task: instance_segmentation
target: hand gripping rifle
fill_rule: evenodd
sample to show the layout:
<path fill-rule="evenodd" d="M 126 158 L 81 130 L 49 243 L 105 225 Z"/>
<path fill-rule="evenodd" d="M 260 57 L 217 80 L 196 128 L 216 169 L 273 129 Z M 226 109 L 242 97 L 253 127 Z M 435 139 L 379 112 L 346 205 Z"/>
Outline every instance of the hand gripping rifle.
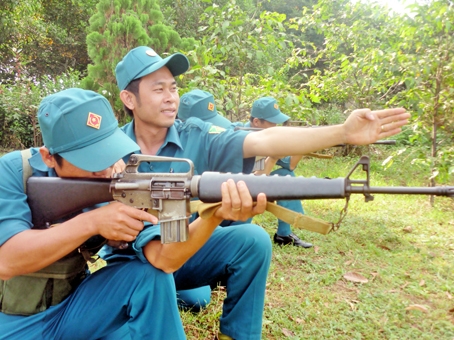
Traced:
<path fill-rule="evenodd" d="M 372 194 L 410 194 L 454 197 L 454 186 L 432 187 L 370 187 L 369 182 L 369 158 L 363 155 L 346 177 L 333 179 L 280 176 L 264 176 L 211 172 L 205 172 L 201 175 L 193 175 L 194 167 L 192 161 L 184 159 L 134 154 L 130 158 L 123 173 L 116 174 L 113 179 L 78 179 L 51 177 L 30 177 L 27 182 L 27 193 L 34 226 L 45 226 L 59 219 L 78 212 L 93 205 L 114 200 L 138 208 L 155 210 L 160 221 L 162 243 L 186 241 L 188 237 L 188 217 L 190 213 L 190 198 L 197 198 L 206 203 L 222 201 L 221 184 L 231 178 L 236 182 L 241 180 L 246 183 L 252 197 L 256 197 L 260 193 L 265 193 L 268 201 L 283 200 L 331 199 L 346 198 L 347 202 L 344 212 L 345 217 L 348 200 L 351 194 L 364 194 L 366 202 L 374 200 Z M 187 162 L 190 171 L 184 173 L 141 173 L 137 170 L 142 162 Z M 366 180 L 356 180 L 349 178 L 360 165 L 366 173 Z M 338 225 L 343 217 L 342 213 Z"/>

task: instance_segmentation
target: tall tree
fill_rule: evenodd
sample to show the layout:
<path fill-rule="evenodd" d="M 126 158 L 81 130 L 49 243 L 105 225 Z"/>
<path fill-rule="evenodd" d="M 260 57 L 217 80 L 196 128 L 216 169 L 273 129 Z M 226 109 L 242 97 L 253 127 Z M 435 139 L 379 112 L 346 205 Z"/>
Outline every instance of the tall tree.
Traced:
<path fill-rule="evenodd" d="M 353 3 L 348 0 L 341 0 L 337 2 L 321 0 L 312 12 L 305 11 L 304 16 L 297 21 L 303 31 L 314 30 L 325 38 L 322 46 L 313 46 L 313 50 L 308 54 L 306 49 L 295 50 L 291 61 L 297 65 L 301 64 L 305 65 L 310 69 L 322 63 L 323 67 L 310 70 L 314 74 L 307 83 L 311 90 L 313 102 L 328 101 L 336 101 L 347 102 L 354 107 L 368 107 L 381 106 L 386 103 L 387 96 L 396 86 L 395 52 L 392 48 L 392 43 L 399 39 L 388 12 L 376 5 L 366 5 L 360 2 Z"/>
<path fill-rule="evenodd" d="M 194 45 L 194 39 L 186 38 L 182 39 L 176 31 L 163 23 L 163 16 L 157 0 L 101 0 L 96 7 L 97 11 L 90 19 L 89 33 L 87 37 L 88 53 L 93 63 L 88 66 L 88 75 L 84 82 L 85 87 L 99 91 L 107 97 L 116 111 L 121 122 L 125 122 L 128 118 L 124 115 L 119 97 L 114 73 L 116 65 L 129 50 L 135 47 L 143 45 L 152 47 L 162 57 L 181 49 L 187 49 Z"/>
<path fill-rule="evenodd" d="M 394 15 L 378 4 L 366 4 L 345 0 L 335 1 L 321 0 L 311 13 L 307 13 L 297 21 L 302 29 L 314 28 L 325 37 L 323 48 L 314 49 L 315 54 L 306 54 L 304 50 L 297 50 L 290 60 L 297 65 L 305 65 L 309 68 L 321 62 L 325 63 L 323 70 L 315 69 L 313 74 L 305 85 L 310 89 L 310 98 L 315 102 L 339 103 L 350 109 L 361 107 L 381 108 L 387 106 L 403 106 L 411 109 L 417 119 L 413 130 L 407 132 L 411 141 L 418 141 L 422 144 L 412 162 L 425 165 L 425 170 L 430 169 L 430 176 L 433 186 L 436 175 L 442 180 L 454 172 L 453 127 L 453 103 L 454 99 L 453 84 L 453 65 L 452 51 L 454 47 L 454 38 L 452 22 L 454 18 L 453 6 L 447 1 L 433 1 L 427 4 L 416 4 L 410 7 L 411 15 Z"/>
<path fill-rule="evenodd" d="M 85 71 L 88 60 L 85 44 L 85 28 L 88 22 L 89 14 L 97 0 L 83 0 L 79 1 L 69 0 L 20 0 L 5 0 L 0 3 L 0 50 L 2 57 L 0 64 L 0 80 L 12 79 L 23 74 L 36 78 L 43 76 L 54 77 L 72 68 L 81 71 Z"/>
<path fill-rule="evenodd" d="M 428 154 L 420 153 L 415 161 L 425 165 L 431 169 L 431 185 L 435 186 L 435 178 L 446 180 L 446 176 L 454 175 L 454 32 L 454 5 L 448 1 L 437 0 L 427 4 L 409 6 L 412 15 L 406 16 L 406 20 L 400 21 L 401 53 L 398 54 L 398 60 L 403 72 L 402 81 L 405 85 L 405 89 L 398 98 L 403 103 L 417 113 L 412 140 L 427 146 L 429 150 Z"/>

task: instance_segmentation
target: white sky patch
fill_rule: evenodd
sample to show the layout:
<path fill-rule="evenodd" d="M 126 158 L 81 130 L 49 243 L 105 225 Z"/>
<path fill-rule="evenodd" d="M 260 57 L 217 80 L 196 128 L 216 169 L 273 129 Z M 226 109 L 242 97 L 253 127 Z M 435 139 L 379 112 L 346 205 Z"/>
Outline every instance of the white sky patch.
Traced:
<path fill-rule="evenodd" d="M 414 1 L 409 1 L 389 0 L 375 0 L 375 2 L 376 2 L 385 6 L 386 6 L 391 9 L 398 13 L 403 13 L 405 9 L 405 6 L 408 5 L 408 2 L 414 3 Z"/>
<path fill-rule="evenodd" d="M 429 0 L 359 0 L 365 3 L 370 3 L 374 2 L 382 5 L 387 7 L 398 14 L 402 14 L 406 12 L 410 12 L 405 8 L 408 6 L 417 3 L 426 3 L 431 1 Z"/>

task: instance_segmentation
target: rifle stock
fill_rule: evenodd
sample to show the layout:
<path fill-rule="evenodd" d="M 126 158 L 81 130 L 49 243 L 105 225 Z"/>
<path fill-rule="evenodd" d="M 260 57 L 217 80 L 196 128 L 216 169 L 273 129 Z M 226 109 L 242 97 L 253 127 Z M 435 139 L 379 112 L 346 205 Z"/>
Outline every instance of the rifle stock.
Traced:
<path fill-rule="evenodd" d="M 197 198 L 206 203 L 221 201 L 221 184 L 231 178 L 236 182 L 241 180 L 246 183 L 253 198 L 260 193 L 266 193 L 268 201 L 291 199 L 307 200 L 312 199 L 335 199 L 348 197 L 352 194 L 364 194 L 366 202 L 373 200 L 372 194 L 391 194 L 430 195 L 454 197 L 454 187 L 369 187 L 369 159 L 363 155 L 346 177 L 333 179 L 280 176 L 261 176 L 212 172 L 205 172 L 201 175 L 193 176 L 193 163 L 189 160 L 164 157 L 140 155 L 132 155 L 124 171 L 112 179 L 83 179 L 36 177 L 30 177 L 27 183 L 27 193 L 34 226 L 42 226 L 96 204 L 116 200 L 133 207 L 157 210 L 161 226 L 161 239 L 163 243 L 186 241 L 190 198 Z M 138 168 L 141 162 L 187 162 L 190 169 L 187 173 L 139 173 Z M 358 180 L 349 178 L 360 165 L 366 174 L 366 179 Z"/>
<path fill-rule="evenodd" d="M 111 179 L 77 179 L 53 177 L 30 177 L 27 182 L 27 197 L 32 214 L 32 222 L 35 227 L 43 227 L 59 219 L 100 203 L 112 201 L 112 195 L 110 192 Z"/>

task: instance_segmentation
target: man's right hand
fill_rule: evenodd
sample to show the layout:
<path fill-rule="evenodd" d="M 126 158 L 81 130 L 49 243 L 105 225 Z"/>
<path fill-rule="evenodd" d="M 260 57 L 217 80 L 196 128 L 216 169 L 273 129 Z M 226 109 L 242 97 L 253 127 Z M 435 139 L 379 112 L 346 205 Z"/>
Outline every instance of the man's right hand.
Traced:
<path fill-rule="evenodd" d="M 112 202 L 112 203 L 89 212 L 85 213 L 94 229 L 94 234 L 98 234 L 109 240 L 130 242 L 135 240 L 140 231 L 144 228 L 143 222 L 149 222 L 154 224 L 158 224 L 158 219 L 154 216 L 146 212 L 133 207 L 128 206 L 122 203 L 116 202 Z"/>

